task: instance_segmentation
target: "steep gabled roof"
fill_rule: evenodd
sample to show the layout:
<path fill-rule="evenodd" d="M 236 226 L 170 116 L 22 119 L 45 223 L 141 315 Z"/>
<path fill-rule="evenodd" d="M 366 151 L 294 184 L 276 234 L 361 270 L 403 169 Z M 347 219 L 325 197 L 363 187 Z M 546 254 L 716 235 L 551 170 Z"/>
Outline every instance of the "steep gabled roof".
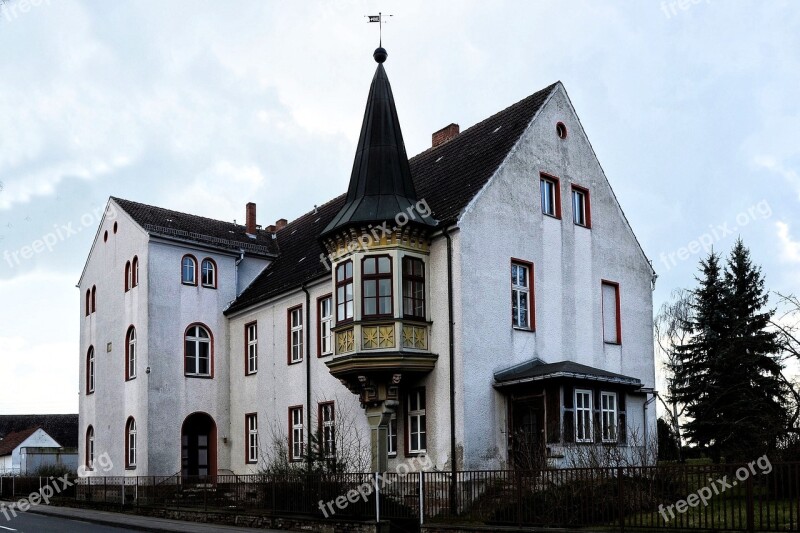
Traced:
<path fill-rule="evenodd" d="M 440 222 L 440 227 L 457 221 L 463 210 L 494 174 L 521 136 L 535 115 L 556 87 L 556 82 L 473 126 L 443 144 L 425 151 L 409 160 L 411 173 L 418 198 L 425 201 L 432 210 L 432 216 Z M 300 287 L 302 283 L 319 278 L 329 272 L 319 255 L 327 253 L 317 240 L 323 230 L 333 219 L 345 203 L 346 196 L 342 195 L 317 209 L 317 213 L 309 212 L 289 224 L 276 234 L 281 255 L 253 281 L 225 312 L 229 314 L 292 289 Z"/>
<path fill-rule="evenodd" d="M 248 236 L 244 225 L 188 214 L 118 198 L 111 198 L 146 231 L 153 235 L 223 248 L 235 251 L 242 249 L 248 253 L 260 255 L 274 255 L 278 253 L 277 245 L 270 232 L 258 230 L 254 239 Z"/>
<path fill-rule="evenodd" d="M 32 427 L 21 431 L 11 433 L 5 436 L 0 442 L 0 456 L 10 455 L 15 449 L 40 428 L 36 427 Z"/>
<path fill-rule="evenodd" d="M 21 430 L 33 427 L 40 427 L 61 445 L 67 448 L 78 448 L 79 423 L 78 414 L 30 414 L 28 415 L 0 415 L 0 438 Z"/>

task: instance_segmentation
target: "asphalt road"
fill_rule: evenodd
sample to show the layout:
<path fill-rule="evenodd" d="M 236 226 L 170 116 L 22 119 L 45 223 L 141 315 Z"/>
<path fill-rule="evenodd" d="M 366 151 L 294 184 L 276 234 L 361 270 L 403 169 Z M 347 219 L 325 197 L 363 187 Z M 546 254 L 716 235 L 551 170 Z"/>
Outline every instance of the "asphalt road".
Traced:
<path fill-rule="evenodd" d="M 130 529 L 94 524 L 82 521 L 29 513 L 18 513 L 16 517 L 12 517 L 10 521 L 6 521 L 5 517 L 0 513 L 0 533 L 79 533 L 87 532 L 94 533 L 115 533 L 130 532 Z"/>

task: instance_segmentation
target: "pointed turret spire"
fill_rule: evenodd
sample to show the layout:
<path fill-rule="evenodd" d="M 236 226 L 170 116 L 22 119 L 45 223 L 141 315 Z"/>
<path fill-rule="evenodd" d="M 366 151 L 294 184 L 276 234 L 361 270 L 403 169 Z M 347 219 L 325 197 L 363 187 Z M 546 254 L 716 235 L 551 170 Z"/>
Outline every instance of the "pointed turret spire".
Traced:
<path fill-rule="evenodd" d="M 372 54 L 378 65 L 371 85 L 353 166 L 345 204 L 324 231 L 323 236 L 341 228 L 357 224 L 377 223 L 394 220 L 398 213 L 409 213 L 408 209 L 418 202 L 411 174 L 391 87 L 383 65 L 389 55 L 384 48 L 380 47 Z M 424 217 L 415 211 L 415 223 L 430 226 L 437 222 L 430 216 Z"/>

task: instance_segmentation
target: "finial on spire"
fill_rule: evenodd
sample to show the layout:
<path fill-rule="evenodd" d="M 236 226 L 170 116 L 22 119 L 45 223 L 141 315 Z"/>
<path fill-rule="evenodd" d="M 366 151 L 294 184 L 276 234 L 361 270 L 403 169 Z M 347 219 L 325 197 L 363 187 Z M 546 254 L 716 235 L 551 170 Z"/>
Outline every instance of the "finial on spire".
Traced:
<path fill-rule="evenodd" d="M 389 21 L 383 20 L 383 16 L 380 11 L 378 16 L 364 16 L 368 19 L 368 23 L 379 23 L 379 50 L 382 46 L 382 25 Z M 394 16 L 390 14 L 385 16 L 389 17 Z M 378 61 L 381 62 L 383 61 Z"/>
<path fill-rule="evenodd" d="M 384 63 L 388 57 L 388 53 L 383 47 L 379 47 L 374 51 L 373 56 L 376 62 L 380 64 Z"/>

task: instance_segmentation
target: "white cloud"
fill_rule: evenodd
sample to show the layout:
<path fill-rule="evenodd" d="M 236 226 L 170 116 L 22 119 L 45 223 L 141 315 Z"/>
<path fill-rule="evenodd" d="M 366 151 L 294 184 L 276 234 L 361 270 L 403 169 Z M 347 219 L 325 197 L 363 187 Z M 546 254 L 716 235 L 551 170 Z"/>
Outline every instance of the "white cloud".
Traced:
<path fill-rule="evenodd" d="M 800 199 L 800 176 L 796 170 L 784 167 L 780 162 L 769 156 L 757 156 L 752 160 L 756 167 L 765 169 L 769 171 L 777 174 L 783 177 L 795 189 Z"/>
<path fill-rule="evenodd" d="M 800 263 L 800 241 L 793 240 L 790 234 L 790 226 L 783 222 L 777 222 L 776 224 L 778 237 L 781 245 L 781 258 L 786 261 L 796 263 Z"/>

